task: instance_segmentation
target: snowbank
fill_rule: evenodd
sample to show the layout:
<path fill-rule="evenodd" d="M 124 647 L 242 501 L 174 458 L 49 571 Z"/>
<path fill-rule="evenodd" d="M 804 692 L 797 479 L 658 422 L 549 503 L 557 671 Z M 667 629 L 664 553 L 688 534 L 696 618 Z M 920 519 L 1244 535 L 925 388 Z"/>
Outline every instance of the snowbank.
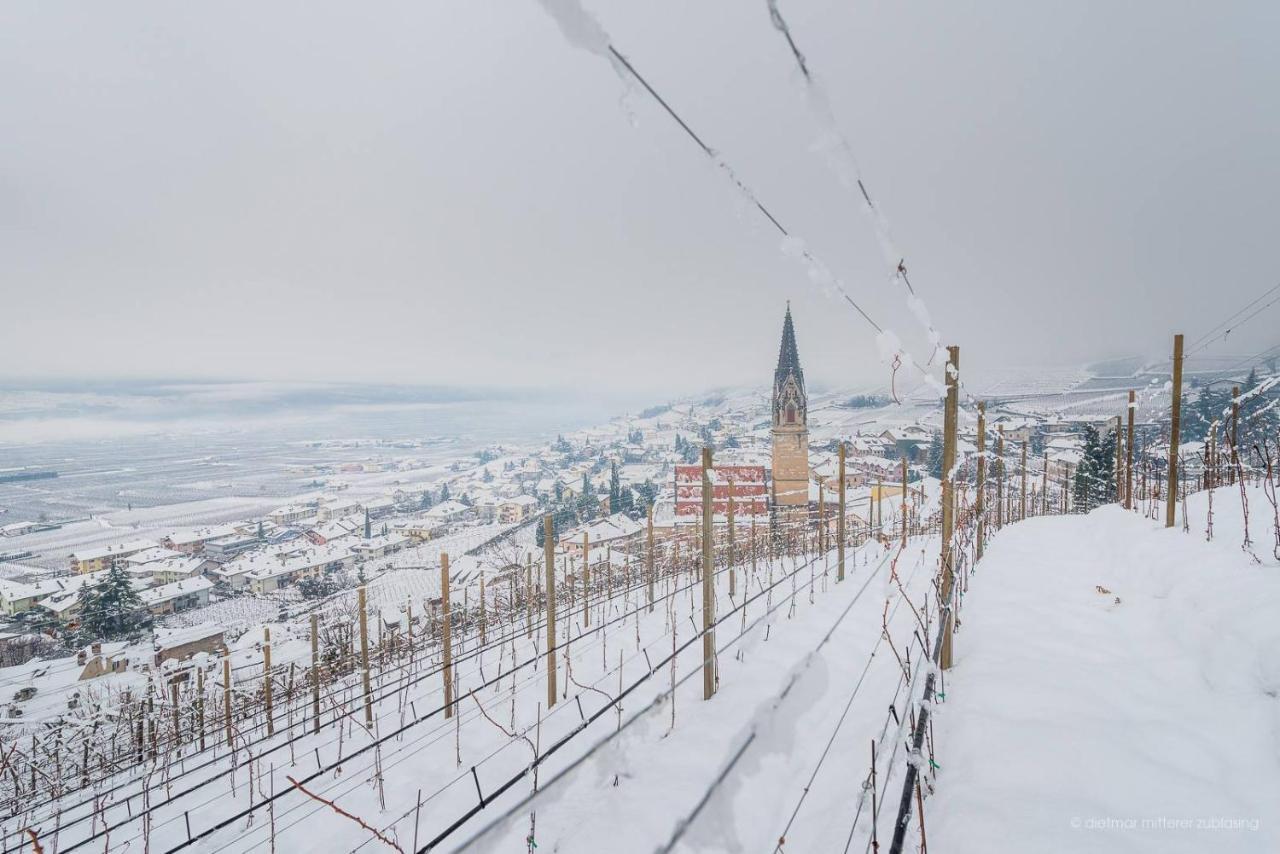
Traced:
<path fill-rule="evenodd" d="M 1220 490 L 1215 501 L 1215 538 L 1205 542 L 1205 496 L 1192 496 L 1190 535 L 1112 506 L 1086 516 L 1034 519 L 1005 529 L 994 538 L 964 604 L 963 622 L 935 731 L 940 770 L 936 795 L 924 804 L 930 845 L 949 852 L 1023 851 L 1278 851 L 1280 846 L 1280 649 L 1280 568 L 1270 556 L 1271 526 L 1258 530 L 1259 508 L 1272 512 L 1261 493 L 1250 494 L 1260 562 L 1241 550 L 1239 495 Z"/>

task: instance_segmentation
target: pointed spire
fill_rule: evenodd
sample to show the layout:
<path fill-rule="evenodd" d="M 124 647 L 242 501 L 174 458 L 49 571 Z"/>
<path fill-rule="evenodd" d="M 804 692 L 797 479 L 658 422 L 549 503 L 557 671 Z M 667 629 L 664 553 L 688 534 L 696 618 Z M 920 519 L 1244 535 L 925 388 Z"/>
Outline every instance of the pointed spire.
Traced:
<path fill-rule="evenodd" d="M 793 323 L 788 299 L 784 321 L 780 348 L 777 366 L 775 374 L 775 383 L 783 380 L 787 375 L 794 374 L 803 388 L 803 374 L 799 360 Z"/>

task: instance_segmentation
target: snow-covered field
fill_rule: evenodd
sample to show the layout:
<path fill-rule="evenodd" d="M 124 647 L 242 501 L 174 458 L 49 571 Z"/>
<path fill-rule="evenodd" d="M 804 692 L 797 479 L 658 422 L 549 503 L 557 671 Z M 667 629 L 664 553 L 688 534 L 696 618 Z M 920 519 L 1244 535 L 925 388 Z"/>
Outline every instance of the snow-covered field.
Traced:
<path fill-rule="evenodd" d="M 938 759 L 937 795 L 924 803 L 930 850 L 953 852 L 1131 851 L 1136 852 L 1280 852 L 1280 564 L 1273 554 L 1272 508 L 1259 489 L 1251 489 L 1252 555 L 1243 551 L 1239 493 L 1216 491 L 1213 541 L 1206 541 L 1207 494 L 1198 493 L 1189 500 L 1190 534 L 1109 505 L 1087 516 L 1034 519 L 1005 529 L 993 540 L 965 601 L 964 623 L 935 727 Z"/>

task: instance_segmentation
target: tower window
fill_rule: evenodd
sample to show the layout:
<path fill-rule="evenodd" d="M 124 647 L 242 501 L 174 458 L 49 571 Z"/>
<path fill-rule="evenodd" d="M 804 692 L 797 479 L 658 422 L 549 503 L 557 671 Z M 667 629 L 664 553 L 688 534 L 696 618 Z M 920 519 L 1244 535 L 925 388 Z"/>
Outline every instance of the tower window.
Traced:
<path fill-rule="evenodd" d="M 794 405 L 788 404 L 786 408 L 786 423 L 793 424 L 796 422 L 796 409 Z"/>

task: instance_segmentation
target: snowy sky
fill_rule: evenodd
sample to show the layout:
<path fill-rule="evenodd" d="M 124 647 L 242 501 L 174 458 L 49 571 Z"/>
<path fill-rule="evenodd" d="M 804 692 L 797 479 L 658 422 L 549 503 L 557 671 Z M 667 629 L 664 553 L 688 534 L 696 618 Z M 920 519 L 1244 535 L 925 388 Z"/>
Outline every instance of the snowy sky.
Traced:
<path fill-rule="evenodd" d="M 179 4 L 13 1 L 0 5 L 0 375 L 171 376 L 559 386 L 606 382 L 653 395 L 770 378 L 785 299 L 792 300 L 802 360 L 811 381 L 850 384 L 886 381 L 870 330 L 848 306 L 821 294 L 754 210 L 746 210 L 714 169 L 646 95 L 628 92 L 600 58 L 572 48 L 537 1 Z M 1273 2 L 781 2 L 797 41 L 830 93 L 834 111 L 945 343 L 961 344 L 966 365 L 1063 364 L 1132 352 L 1163 353 L 1174 330 L 1193 338 L 1279 280 L 1276 200 L 1280 198 L 1280 5 Z M 892 289 L 868 219 L 811 148 L 819 132 L 785 43 L 770 24 L 765 0 L 586 0 L 616 44 L 771 208 L 845 281 L 851 293 L 923 358 L 929 351 L 900 293 Z M 1215 349 L 1244 356 L 1271 344 L 1277 308 Z"/>

